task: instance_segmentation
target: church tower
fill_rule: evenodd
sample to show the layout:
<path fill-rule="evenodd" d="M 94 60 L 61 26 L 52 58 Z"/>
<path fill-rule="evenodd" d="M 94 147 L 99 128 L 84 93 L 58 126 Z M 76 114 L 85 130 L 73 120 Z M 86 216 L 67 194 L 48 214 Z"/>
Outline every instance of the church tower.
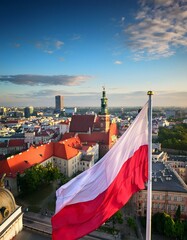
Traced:
<path fill-rule="evenodd" d="M 101 110 L 99 114 L 100 130 L 106 132 L 109 130 L 110 124 L 110 116 L 108 112 L 108 106 L 107 108 L 108 102 L 108 97 L 107 99 L 106 94 L 105 87 L 103 87 L 101 102 Z"/>
<path fill-rule="evenodd" d="M 108 104 L 108 100 L 106 96 L 106 94 L 105 87 L 103 87 L 102 95 L 101 102 L 101 115 L 105 115 L 108 114 L 108 110 L 107 106 Z"/>

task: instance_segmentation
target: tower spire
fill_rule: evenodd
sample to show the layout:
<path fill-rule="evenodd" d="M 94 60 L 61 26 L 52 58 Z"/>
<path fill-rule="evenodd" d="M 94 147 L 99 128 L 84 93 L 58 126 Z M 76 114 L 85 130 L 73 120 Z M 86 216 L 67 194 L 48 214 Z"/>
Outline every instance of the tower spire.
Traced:
<path fill-rule="evenodd" d="M 106 93 L 104 85 L 102 88 L 103 88 L 101 102 L 101 115 L 107 115 L 108 113 L 108 106 L 107 108 L 108 102 L 108 98 L 106 97 Z"/>

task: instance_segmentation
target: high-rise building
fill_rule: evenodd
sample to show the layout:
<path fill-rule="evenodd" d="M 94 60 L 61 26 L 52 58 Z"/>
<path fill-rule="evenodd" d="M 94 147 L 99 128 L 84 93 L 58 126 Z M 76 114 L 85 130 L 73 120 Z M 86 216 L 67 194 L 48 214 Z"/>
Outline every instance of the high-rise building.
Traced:
<path fill-rule="evenodd" d="M 31 106 L 29 107 L 25 107 L 24 110 L 24 114 L 26 118 L 28 118 L 33 114 L 34 110 L 35 109 Z"/>
<path fill-rule="evenodd" d="M 6 115 L 6 108 L 4 107 L 0 107 L 0 115 Z"/>
<path fill-rule="evenodd" d="M 55 97 L 55 111 L 57 112 L 61 112 L 63 110 L 64 106 L 64 97 L 60 95 L 56 96 Z"/>

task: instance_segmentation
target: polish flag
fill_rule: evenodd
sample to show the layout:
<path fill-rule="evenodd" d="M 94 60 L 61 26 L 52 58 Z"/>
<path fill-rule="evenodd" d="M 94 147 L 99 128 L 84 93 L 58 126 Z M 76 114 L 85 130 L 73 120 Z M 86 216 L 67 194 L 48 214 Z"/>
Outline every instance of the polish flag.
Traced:
<path fill-rule="evenodd" d="M 78 239 L 82 237 L 96 229 L 101 225 L 123 206 L 135 192 L 145 188 L 144 184 L 148 178 L 148 102 L 138 115 L 132 124 L 112 148 L 108 151 L 106 155 L 91 168 L 85 171 L 61 187 L 56 192 L 57 199 L 56 202 L 56 212 L 52 219 L 52 234 L 53 240 L 69 240 Z"/>

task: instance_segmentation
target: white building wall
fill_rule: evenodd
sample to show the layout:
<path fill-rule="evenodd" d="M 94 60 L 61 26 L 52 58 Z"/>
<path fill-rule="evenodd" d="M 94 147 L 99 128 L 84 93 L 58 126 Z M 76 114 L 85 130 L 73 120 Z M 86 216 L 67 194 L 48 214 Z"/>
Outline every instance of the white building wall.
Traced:
<path fill-rule="evenodd" d="M 67 165 L 67 163 L 68 165 L 67 160 L 57 157 L 53 157 L 53 166 L 58 168 L 62 174 L 66 175 L 67 176 L 68 176 Z"/>
<path fill-rule="evenodd" d="M 62 124 L 62 123 L 58 125 L 59 127 L 60 134 L 63 134 L 67 132 L 68 134 L 69 130 L 69 124 Z"/>

